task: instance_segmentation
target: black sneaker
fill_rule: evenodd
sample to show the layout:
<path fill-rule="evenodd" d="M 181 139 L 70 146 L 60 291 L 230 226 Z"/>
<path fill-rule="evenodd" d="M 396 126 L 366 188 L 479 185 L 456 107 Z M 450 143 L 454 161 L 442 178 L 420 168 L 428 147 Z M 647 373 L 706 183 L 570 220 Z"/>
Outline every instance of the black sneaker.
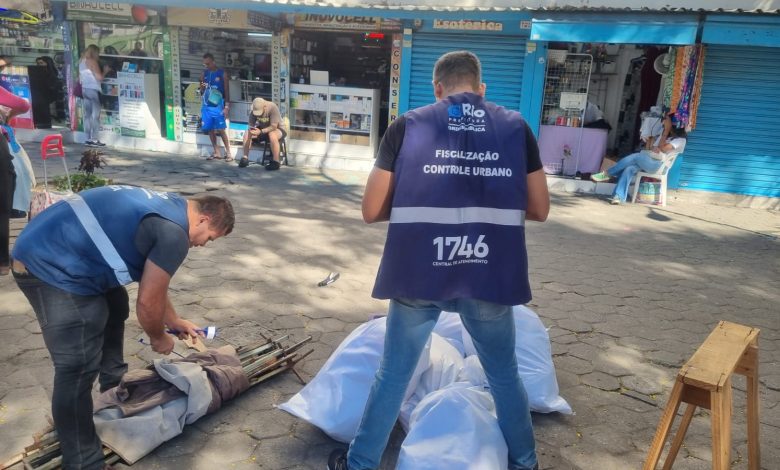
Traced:
<path fill-rule="evenodd" d="M 96 141 L 90 140 L 86 140 L 84 143 L 85 146 L 92 147 L 96 147 L 98 146 Z"/>
<path fill-rule="evenodd" d="M 347 464 L 347 450 L 341 449 L 333 450 L 329 456 L 327 470 L 349 470 Z"/>
<path fill-rule="evenodd" d="M 269 171 L 273 171 L 281 169 L 280 168 L 280 163 L 277 161 L 272 160 L 266 165 L 265 169 Z"/>
<path fill-rule="evenodd" d="M 241 158 L 238 163 L 238 167 L 243 168 L 247 167 L 249 164 L 249 159 L 247 158 Z"/>
<path fill-rule="evenodd" d="M 96 147 L 104 147 L 107 145 L 104 143 L 99 141 L 95 141 L 93 142 Z"/>

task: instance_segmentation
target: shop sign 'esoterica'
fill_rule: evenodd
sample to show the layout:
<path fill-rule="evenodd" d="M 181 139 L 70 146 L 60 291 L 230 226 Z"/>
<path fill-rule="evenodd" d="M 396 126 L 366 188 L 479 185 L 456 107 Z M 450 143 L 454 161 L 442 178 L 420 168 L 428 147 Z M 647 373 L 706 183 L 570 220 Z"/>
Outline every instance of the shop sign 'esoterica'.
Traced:
<path fill-rule="evenodd" d="M 497 21 L 475 20 L 451 20 L 433 19 L 433 29 L 440 30 L 451 30 L 474 31 L 489 31 L 498 32 L 503 31 L 503 23 Z"/>

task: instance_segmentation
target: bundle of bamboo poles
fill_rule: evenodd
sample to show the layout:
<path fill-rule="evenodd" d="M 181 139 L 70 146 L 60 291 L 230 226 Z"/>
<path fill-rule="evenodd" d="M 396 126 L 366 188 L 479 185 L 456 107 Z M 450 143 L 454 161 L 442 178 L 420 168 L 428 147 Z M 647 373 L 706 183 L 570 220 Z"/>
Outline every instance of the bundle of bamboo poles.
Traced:
<path fill-rule="evenodd" d="M 299 351 L 303 345 L 313 340 L 310 336 L 301 341 L 286 347 L 281 343 L 289 338 L 285 335 L 276 339 L 271 339 L 248 345 L 236 347 L 236 351 L 247 379 L 249 380 L 250 388 L 285 371 L 290 370 L 303 382 L 304 381 L 294 368 L 296 364 L 314 351 L 310 350 L 301 355 Z M 49 428 L 33 436 L 33 444 L 25 447 L 24 451 L 4 463 L 0 464 L 0 470 L 13 469 L 36 470 L 56 470 L 61 468 L 62 458 L 58 436 L 53 427 Z M 120 457 L 107 447 L 103 447 L 105 463 L 110 465 L 119 461 Z"/>

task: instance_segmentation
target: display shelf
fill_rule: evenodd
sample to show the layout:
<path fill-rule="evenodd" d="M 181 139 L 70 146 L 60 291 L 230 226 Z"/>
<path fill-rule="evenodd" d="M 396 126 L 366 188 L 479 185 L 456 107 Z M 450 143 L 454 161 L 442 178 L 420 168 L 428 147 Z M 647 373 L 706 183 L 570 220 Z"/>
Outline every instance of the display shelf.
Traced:
<path fill-rule="evenodd" d="M 291 109 L 291 127 L 292 131 L 301 130 L 291 134 L 292 139 L 341 144 L 364 147 L 375 147 L 378 139 L 379 90 L 344 87 L 335 87 L 292 84 L 290 93 Z"/>

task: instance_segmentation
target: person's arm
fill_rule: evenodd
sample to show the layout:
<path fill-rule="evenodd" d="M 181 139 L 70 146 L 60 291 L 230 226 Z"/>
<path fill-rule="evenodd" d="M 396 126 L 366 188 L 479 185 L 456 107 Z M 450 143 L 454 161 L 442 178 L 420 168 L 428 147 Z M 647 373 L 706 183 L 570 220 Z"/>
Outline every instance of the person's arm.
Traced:
<path fill-rule="evenodd" d="M 663 152 L 663 153 L 667 153 L 675 150 L 675 146 L 668 142 L 668 138 L 672 128 L 672 123 L 671 118 L 668 114 L 663 121 L 663 131 L 656 148 L 652 150 Z"/>
<path fill-rule="evenodd" d="M 223 111 L 225 116 L 227 116 L 229 111 L 230 106 L 229 83 L 227 79 L 227 74 L 225 70 L 222 71 L 223 77 L 222 76 L 224 92 L 223 98 L 224 100 L 224 109 Z"/>
<path fill-rule="evenodd" d="M 550 208 L 550 198 L 545 174 L 543 168 L 527 174 L 528 201 L 526 213 L 526 219 L 535 221 L 544 222 L 548 216 Z"/>
<path fill-rule="evenodd" d="M 139 286 L 136 306 L 137 318 L 144 331 L 148 334 L 154 351 L 166 355 L 174 349 L 174 341 L 165 331 L 165 319 L 169 303 L 168 298 L 168 289 L 171 277 L 167 272 L 148 259 L 147 259 Z"/>
<path fill-rule="evenodd" d="M 368 179 L 364 193 L 362 203 L 362 212 L 363 218 L 366 223 L 371 223 L 389 220 L 393 191 L 393 172 L 381 169 L 375 166 L 370 173 Z"/>
<path fill-rule="evenodd" d="M 206 336 L 201 332 L 197 331 L 199 328 L 195 323 L 180 318 L 176 312 L 174 306 L 167 295 L 166 308 L 164 319 L 164 324 L 170 329 L 178 332 L 178 337 L 185 340 L 188 336 L 193 342 L 197 342 L 198 336 Z"/>
<path fill-rule="evenodd" d="M 279 125 L 281 121 L 281 116 L 278 110 L 274 107 L 270 107 L 271 111 L 269 113 L 269 126 L 266 127 L 260 130 L 262 134 L 267 134 L 279 128 Z"/>
<path fill-rule="evenodd" d="M 14 94 L 2 87 L 0 87 L 0 105 L 9 109 L 5 119 L 9 121 L 15 116 L 27 112 L 30 108 L 30 103 L 26 100 Z"/>

